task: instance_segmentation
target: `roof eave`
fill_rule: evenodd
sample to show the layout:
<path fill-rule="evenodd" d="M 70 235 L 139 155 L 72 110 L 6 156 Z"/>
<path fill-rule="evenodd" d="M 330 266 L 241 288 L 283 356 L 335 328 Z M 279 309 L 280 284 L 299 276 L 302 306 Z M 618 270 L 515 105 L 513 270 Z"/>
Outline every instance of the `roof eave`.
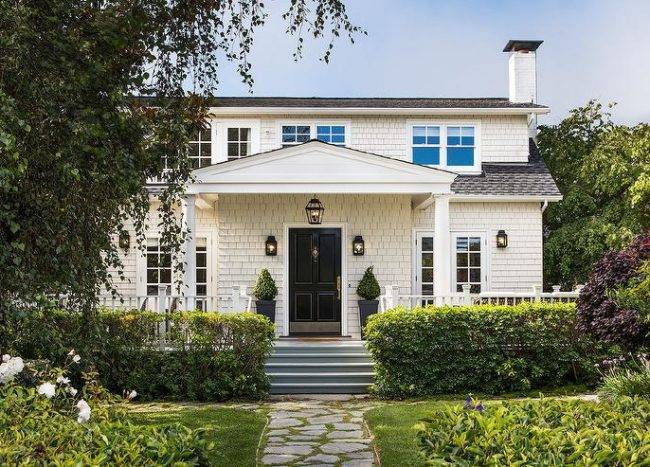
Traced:
<path fill-rule="evenodd" d="M 510 107 L 488 108 L 458 107 L 416 108 L 394 107 L 381 108 L 367 107 L 338 107 L 334 108 L 328 107 L 254 107 L 210 107 L 210 113 L 215 116 L 246 115 L 299 115 L 308 114 L 331 115 L 446 115 L 454 114 L 473 115 L 527 115 L 531 114 L 542 115 L 550 113 L 550 107 Z"/>

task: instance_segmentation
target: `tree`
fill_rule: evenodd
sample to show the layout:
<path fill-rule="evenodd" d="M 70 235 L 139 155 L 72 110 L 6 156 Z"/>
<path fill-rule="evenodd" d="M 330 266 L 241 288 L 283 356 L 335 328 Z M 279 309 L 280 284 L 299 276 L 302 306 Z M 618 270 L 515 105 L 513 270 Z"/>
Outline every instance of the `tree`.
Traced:
<path fill-rule="evenodd" d="M 571 111 L 569 116 L 557 125 L 540 127 L 538 139 L 540 150 L 564 197 L 561 202 L 550 204 L 544 215 L 545 230 L 544 263 L 545 283 L 569 287 L 585 282 L 595 262 L 609 249 L 619 249 L 630 242 L 635 235 L 650 227 L 650 125 L 642 124 L 632 127 L 613 124 L 609 111 L 604 111 L 600 103 L 592 101 L 585 106 Z"/>
<path fill-rule="evenodd" d="M 0 3 L 0 208 L 0 318 L 20 303 L 29 303 L 46 294 L 70 294 L 71 305 L 90 312 L 99 286 L 112 290 L 108 267 L 121 269 L 120 259 L 114 239 L 125 232 L 127 219 L 135 226 L 138 242 L 142 246 L 150 198 L 145 182 L 151 177 L 164 176 L 167 184 L 159 195 L 158 223 L 162 230 L 161 244 L 173 251 L 180 251 L 185 235 L 177 210 L 184 185 L 191 177 L 186 151 L 189 135 L 201 127 L 209 101 L 218 86 L 219 62 L 233 61 L 244 83 L 253 86 L 252 68 L 248 58 L 256 30 L 264 25 L 267 15 L 264 4 L 258 0 L 53 0 L 49 1 L 9 0 Z M 327 43 L 322 60 L 328 61 L 336 38 L 343 34 L 351 39 L 362 30 L 350 23 L 342 0 L 291 0 L 286 10 L 287 33 L 297 36 L 296 60 L 300 56 L 306 33 Z M 134 95 L 150 96 L 154 100 L 133 99 Z"/>

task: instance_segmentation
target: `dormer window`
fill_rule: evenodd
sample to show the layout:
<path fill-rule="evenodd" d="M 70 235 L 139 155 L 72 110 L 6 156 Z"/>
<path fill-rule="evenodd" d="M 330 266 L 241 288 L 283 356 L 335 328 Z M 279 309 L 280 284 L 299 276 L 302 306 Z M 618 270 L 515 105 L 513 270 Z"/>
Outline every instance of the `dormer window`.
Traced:
<path fill-rule="evenodd" d="M 332 144 L 344 146 L 346 142 L 345 126 L 341 125 L 317 125 L 317 139 L 324 142 Z"/>

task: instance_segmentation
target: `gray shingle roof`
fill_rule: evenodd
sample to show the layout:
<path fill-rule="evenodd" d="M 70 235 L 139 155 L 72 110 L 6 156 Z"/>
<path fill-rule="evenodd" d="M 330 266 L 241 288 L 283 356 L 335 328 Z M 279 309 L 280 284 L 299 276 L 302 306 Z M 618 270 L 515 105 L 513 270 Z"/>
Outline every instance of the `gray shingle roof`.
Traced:
<path fill-rule="evenodd" d="M 451 188 L 456 194 L 473 195 L 518 196 L 529 196 L 552 197 L 562 196 L 554 180 L 542 158 L 536 145 L 531 138 L 529 145 L 530 154 L 528 163 L 483 163 L 482 167 L 483 173 L 479 175 L 459 175 L 453 183 Z"/>
<path fill-rule="evenodd" d="M 416 98 L 412 97 L 402 98 L 365 97 L 361 98 L 341 97 L 258 97 L 246 96 L 244 97 L 214 97 L 210 99 L 210 105 L 214 107 L 273 107 L 314 108 L 402 108 L 407 109 L 472 108 L 481 109 L 488 108 L 492 109 L 523 108 L 546 108 L 546 106 L 532 103 L 511 103 L 507 97 L 448 98 Z M 152 98 L 140 97 L 138 99 L 148 101 Z"/>

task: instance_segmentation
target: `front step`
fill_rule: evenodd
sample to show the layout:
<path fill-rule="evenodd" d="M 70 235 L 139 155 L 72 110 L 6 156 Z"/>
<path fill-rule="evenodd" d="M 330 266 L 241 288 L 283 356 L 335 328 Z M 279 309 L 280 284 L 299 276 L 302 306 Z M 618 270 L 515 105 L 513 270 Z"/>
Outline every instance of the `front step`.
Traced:
<path fill-rule="evenodd" d="M 274 349 L 265 366 L 271 385 L 271 393 L 278 394 L 327 393 L 333 394 L 356 393 L 365 393 L 373 380 L 373 363 L 362 341 L 317 341 L 284 339 L 276 342 Z"/>

